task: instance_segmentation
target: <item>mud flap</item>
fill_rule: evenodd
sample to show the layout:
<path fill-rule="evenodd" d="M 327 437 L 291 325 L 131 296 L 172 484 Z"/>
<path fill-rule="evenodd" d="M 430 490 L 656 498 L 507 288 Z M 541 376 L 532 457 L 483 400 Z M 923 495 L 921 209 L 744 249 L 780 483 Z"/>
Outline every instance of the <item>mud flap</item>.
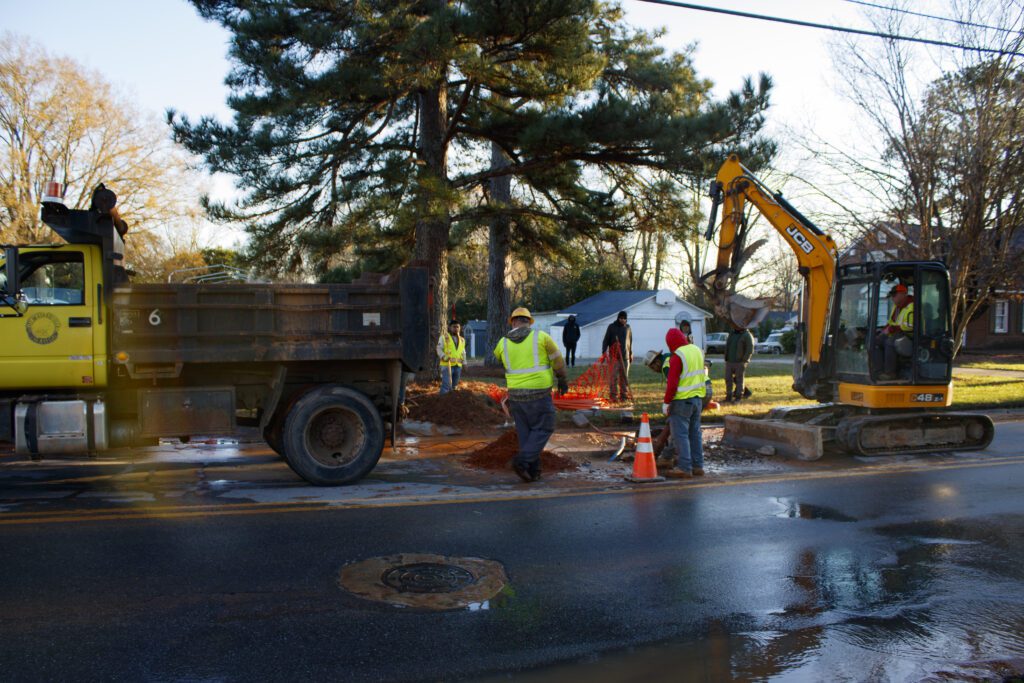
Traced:
<path fill-rule="evenodd" d="M 830 440 L 834 432 L 834 428 L 830 427 L 787 422 L 776 420 L 755 419 L 733 416 L 725 416 L 723 444 L 739 448 L 758 449 L 764 446 L 772 446 L 778 454 L 807 461 L 819 460 L 824 454 L 826 440 Z"/>

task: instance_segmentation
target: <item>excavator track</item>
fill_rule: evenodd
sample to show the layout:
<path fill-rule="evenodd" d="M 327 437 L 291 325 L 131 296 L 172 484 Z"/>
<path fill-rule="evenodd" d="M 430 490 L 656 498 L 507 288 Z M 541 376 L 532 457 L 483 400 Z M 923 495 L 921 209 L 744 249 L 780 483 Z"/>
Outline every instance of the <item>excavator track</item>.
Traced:
<path fill-rule="evenodd" d="M 994 424 L 987 415 L 960 413 L 914 412 L 877 415 L 859 415 L 842 418 L 836 426 L 835 440 L 842 448 L 854 454 L 867 456 L 879 455 L 925 453 L 982 450 L 990 444 L 994 435 Z"/>

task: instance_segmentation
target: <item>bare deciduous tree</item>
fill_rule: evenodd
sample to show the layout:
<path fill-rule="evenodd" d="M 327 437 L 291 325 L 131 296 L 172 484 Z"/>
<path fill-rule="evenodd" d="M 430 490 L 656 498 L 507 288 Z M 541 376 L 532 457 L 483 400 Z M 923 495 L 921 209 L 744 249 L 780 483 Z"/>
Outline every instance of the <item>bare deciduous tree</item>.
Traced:
<path fill-rule="evenodd" d="M 162 270 L 158 264 L 173 248 L 165 238 L 168 230 L 193 229 L 200 215 L 197 184 L 188 171 L 186 155 L 170 141 L 169 133 L 155 116 L 145 116 L 101 77 L 70 59 L 50 56 L 38 45 L 6 33 L 0 40 L 0 241 L 29 243 L 53 241 L 53 237 L 40 220 L 40 204 L 47 181 L 57 180 L 67 187 L 65 200 L 70 208 L 88 208 L 93 190 L 101 181 L 118 194 L 120 210 L 131 225 L 128 258 L 144 272 Z"/>
<path fill-rule="evenodd" d="M 958 41 L 967 46 L 1002 49 L 998 54 L 969 50 L 935 55 L 931 63 L 921 63 L 919 50 L 895 40 L 861 44 L 848 43 L 836 51 L 836 65 L 850 97 L 875 128 L 881 146 L 873 159 L 860 148 L 856 153 L 831 146 L 821 154 L 835 168 L 841 169 L 862 193 L 874 201 L 875 212 L 847 204 L 841 208 L 866 231 L 881 220 L 905 227 L 913 258 L 945 260 L 951 273 L 954 334 L 957 352 L 968 322 L 998 290 L 1009 288 L 1024 275 L 1024 202 L 1020 191 L 1024 184 L 1024 80 L 1019 53 L 1024 42 L 1024 5 L 1019 1 L 962 3 L 951 0 L 947 14 L 960 18 Z M 868 15 L 878 30 L 890 34 L 914 33 L 906 13 L 882 10 Z M 998 31 L 984 26 L 1002 26 Z"/>

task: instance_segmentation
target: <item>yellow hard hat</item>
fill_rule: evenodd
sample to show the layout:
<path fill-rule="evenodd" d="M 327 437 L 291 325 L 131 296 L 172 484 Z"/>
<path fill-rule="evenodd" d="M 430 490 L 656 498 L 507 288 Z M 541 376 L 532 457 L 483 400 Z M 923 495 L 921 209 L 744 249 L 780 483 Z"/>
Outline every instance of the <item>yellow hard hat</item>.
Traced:
<path fill-rule="evenodd" d="M 524 317 L 529 319 L 530 323 L 533 324 L 534 320 L 529 311 L 529 310 L 524 307 L 519 307 L 511 313 L 509 320 L 509 324 L 511 325 L 514 318 L 520 317 Z"/>

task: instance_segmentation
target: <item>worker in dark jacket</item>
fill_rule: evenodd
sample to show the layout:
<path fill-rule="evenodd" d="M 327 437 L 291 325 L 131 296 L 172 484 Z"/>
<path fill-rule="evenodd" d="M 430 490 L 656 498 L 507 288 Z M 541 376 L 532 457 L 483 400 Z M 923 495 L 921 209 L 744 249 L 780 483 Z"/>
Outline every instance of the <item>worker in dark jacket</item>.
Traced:
<path fill-rule="evenodd" d="M 618 345 L 618 359 L 612 371 L 610 383 L 610 400 L 624 402 L 628 397 L 628 370 L 633 359 L 632 352 L 632 341 L 631 330 L 627 322 L 628 317 L 626 311 L 620 311 L 615 322 L 611 323 L 608 327 L 602 343 L 602 354 L 607 353 L 613 346 Z"/>
<path fill-rule="evenodd" d="M 566 351 L 565 359 L 567 366 L 575 367 L 576 349 L 581 334 L 581 330 L 574 315 L 570 315 L 563 328 L 562 339 Z"/>
<path fill-rule="evenodd" d="M 730 332 L 727 339 L 725 354 L 725 380 L 726 388 L 725 401 L 740 401 L 744 394 L 744 374 L 754 350 L 754 338 L 749 330 L 741 327 L 735 327 Z"/>

